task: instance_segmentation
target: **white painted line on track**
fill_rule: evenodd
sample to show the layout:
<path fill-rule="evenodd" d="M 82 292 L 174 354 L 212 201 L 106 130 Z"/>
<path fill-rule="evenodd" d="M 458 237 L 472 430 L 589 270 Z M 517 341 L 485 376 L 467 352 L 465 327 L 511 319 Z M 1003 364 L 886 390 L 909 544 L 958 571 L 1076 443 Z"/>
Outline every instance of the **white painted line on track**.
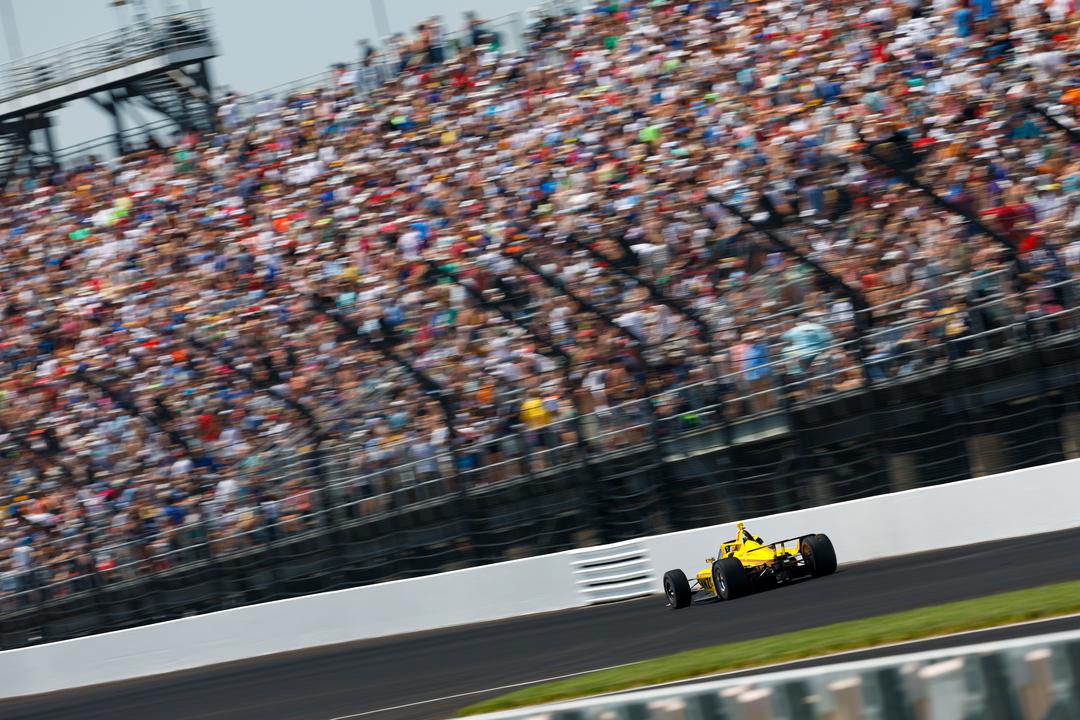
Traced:
<path fill-rule="evenodd" d="M 540 679 L 526 681 L 489 688 L 471 691 L 393 706 L 330 718 L 329 720 L 345 720 L 433 703 L 493 692 L 512 689 L 536 684 L 550 682 L 600 671 L 625 667 L 636 663 L 633 662 L 586 670 Z"/>
<path fill-rule="evenodd" d="M 1063 615 L 938 635 L 929 636 L 901 642 L 876 645 L 833 653 L 726 671 L 654 685 L 640 686 L 575 699 L 583 700 L 588 698 L 639 691 L 720 678 L 739 673 L 764 671 L 797 663 L 819 660 L 829 660 L 863 652 L 882 650 L 938 640 L 1041 624 L 1057 621 L 1080 618 L 1080 613 Z M 544 678 L 471 691 L 329 718 L 328 720 L 347 720 L 439 702 L 540 684 L 597 672 L 615 669 L 635 664 L 644 660 L 596 668 Z"/>

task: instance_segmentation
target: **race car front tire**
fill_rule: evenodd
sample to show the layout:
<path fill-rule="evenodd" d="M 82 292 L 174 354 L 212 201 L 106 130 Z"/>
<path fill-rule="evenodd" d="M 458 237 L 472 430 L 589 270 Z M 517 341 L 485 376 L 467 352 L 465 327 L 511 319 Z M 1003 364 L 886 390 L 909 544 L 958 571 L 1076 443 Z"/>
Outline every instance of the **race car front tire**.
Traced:
<path fill-rule="evenodd" d="M 714 586 L 717 597 L 727 601 L 749 594 L 751 590 L 751 585 L 749 577 L 743 565 L 737 558 L 729 557 L 716 560 L 712 567 L 712 571 Z"/>
<path fill-rule="evenodd" d="M 669 606 L 673 609 L 679 609 L 687 607 L 691 604 L 692 596 L 688 580 L 684 572 L 679 569 L 667 571 L 663 579 L 663 583 L 665 594 L 667 598 Z"/>
<path fill-rule="evenodd" d="M 801 552 L 812 577 L 819 577 L 832 574 L 837 570 L 837 557 L 830 539 L 824 534 L 817 534 L 804 537 L 801 544 Z"/>

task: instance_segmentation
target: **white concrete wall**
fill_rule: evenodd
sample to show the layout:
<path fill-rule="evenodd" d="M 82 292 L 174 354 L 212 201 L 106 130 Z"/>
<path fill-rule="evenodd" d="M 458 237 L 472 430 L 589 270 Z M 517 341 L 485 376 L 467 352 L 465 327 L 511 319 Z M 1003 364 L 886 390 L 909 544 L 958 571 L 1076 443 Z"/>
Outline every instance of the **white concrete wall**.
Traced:
<path fill-rule="evenodd" d="M 273 602 L 76 639 L 0 652 L 0 697 L 12 697 L 164 673 L 281 652 L 569 608 L 581 605 L 570 565 L 563 555 L 547 555 L 429 576 Z"/>
<path fill-rule="evenodd" d="M 560 553 L 430 576 L 264 604 L 51 644 L 0 652 L 0 697 L 12 697 L 151 675 L 299 649 L 578 607 L 585 602 L 575 583 L 571 553 Z M 940 486 L 748 520 L 751 530 L 767 539 L 823 532 L 831 536 L 842 564 L 1080 526 L 1080 459 L 1046 466 Z M 662 571 L 680 566 L 689 574 L 703 567 L 702 559 L 713 554 L 721 541 L 735 536 L 733 523 L 643 539 L 659 593 Z"/>

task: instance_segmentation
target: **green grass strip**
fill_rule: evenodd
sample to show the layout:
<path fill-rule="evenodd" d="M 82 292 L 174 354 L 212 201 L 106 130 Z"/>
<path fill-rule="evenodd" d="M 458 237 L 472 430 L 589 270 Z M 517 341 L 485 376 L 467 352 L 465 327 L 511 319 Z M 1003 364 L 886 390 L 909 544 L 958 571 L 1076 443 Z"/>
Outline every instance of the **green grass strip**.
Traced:
<path fill-rule="evenodd" d="M 711 646 L 525 688 L 475 704 L 462 710 L 458 715 L 471 715 L 589 696 L 608 692 L 692 678 L 700 676 L 934 636 L 1080 612 L 1080 581 L 1072 581 L 829 625 L 747 641 Z M 722 608 L 696 608 L 690 612 L 723 612 Z M 659 605 L 656 612 L 666 612 Z"/>

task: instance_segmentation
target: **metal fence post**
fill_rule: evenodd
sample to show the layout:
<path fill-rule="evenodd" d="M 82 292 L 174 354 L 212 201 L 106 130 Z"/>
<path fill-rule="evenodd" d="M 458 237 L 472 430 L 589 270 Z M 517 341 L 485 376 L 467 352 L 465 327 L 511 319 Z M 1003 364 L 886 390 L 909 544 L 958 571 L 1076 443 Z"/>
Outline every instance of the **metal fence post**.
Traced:
<path fill-rule="evenodd" d="M 1036 366 L 1035 379 L 1039 392 L 1039 402 L 1045 422 L 1049 423 L 1051 428 L 1056 428 L 1058 421 L 1054 412 L 1046 376 L 1047 368 L 1043 359 L 1041 348 L 1036 329 L 1029 317 L 1024 317 L 1024 324 L 1028 349 L 1032 356 Z M 1064 459 L 1065 454 L 1061 436 L 1057 434 L 1052 437 L 1044 433 L 1039 434 L 1048 443 L 1046 449 L 1049 450 L 1052 458 L 1049 462 Z"/>
<path fill-rule="evenodd" d="M 585 437 L 581 418 L 575 401 L 575 411 L 571 420 L 575 432 L 577 461 L 575 465 L 574 473 L 580 486 L 583 490 L 584 497 L 589 507 L 588 512 L 589 521 L 600 542 L 605 543 L 612 542 L 605 509 L 606 505 L 598 484 L 594 481 L 597 474 L 594 470 L 590 458 L 591 454 L 587 439 Z"/>
<path fill-rule="evenodd" d="M 639 402 L 644 403 L 648 418 L 648 430 L 650 437 L 650 446 L 653 459 L 658 469 L 660 482 L 658 487 L 661 504 L 661 511 L 660 515 L 669 528 L 682 529 L 679 520 L 682 516 L 680 500 L 680 494 L 676 487 L 677 482 L 665 458 L 660 419 L 651 398 L 645 398 Z"/>
<path fill-rule="evenodd" d="M 779 405 L 787 419 L 795 440 L 796 448 L 801 456 L 799 464 L 799 476 L 805 479 L 812 479 L 808 473 L 811 469 L 810 464 L 811 453 L 809 444 L 804 435 L 806 429 L 799 419 L 792 393 L 785 383 L 781 392 L 781 396 Z M 790 472 L 784 474 L 784 482 L 782 486 L 776 486 L 778 490 L 782 491 L 787 506 L 784 510 L 793 510 L 801 508 L 801 499 L 796 489 L 792 487 Z M 774 508 L 773 512 L 779 512 L 780 508 Z"/>
<path fill-rule="evenodd" d="M 955 351 L 951 350 L 951 345 L 954 341 L 947 338 L 943 340 L 946 347 L 946 377 L 948 387 L 955 393 L 958 388 L 961 392 L 952 396 L 958 406 L 957 410 L 962 418 L 964 451 L 963 456 L 966 477 L 973 477 L 973 467 L 972 458 L 970 457 L 973 419 L 966 390 L 958 378 L 956 363 Z"/>
<path fill-rule="evenodd" d="M 452 465 L 452 480 L 455 487 L 456 500 L 460 515 L 464 520 L 467 536 L 466 535 L 465 559 L 470 565 L 475 564 L 479 556 L 476 539 L 479 535 L 474 517 L 470 511 L 470 504 L 466 476 L 462 467 L 461 457 L 460 437 L 451 432 L 448 438 L 448 452 L 450 456 Z"/>
<path fill-rule="evenodd" d="M 516 11 L 511 14 L 511 25 L 514 37 L 516 39 L 518 46 L 517 50 L 524 51 L 528 49 L 524 29 L 524 22 L 522 12 Z"/>
<path fill-rule="evenodd" d="M 728 413 L 728 403 L 723 393 L 721 378 L 714 378 L 716 403 L 720 420 L 721 437 L 724 447 L 723 452 L 724 456 L 721 478 L 718 483 L 720 497 L 736 517 L 742 517 L 737 490 L 737 465 L 734 446 L 734 433 Z M 722 519 L 735 519 L 726 517 Z"/>

